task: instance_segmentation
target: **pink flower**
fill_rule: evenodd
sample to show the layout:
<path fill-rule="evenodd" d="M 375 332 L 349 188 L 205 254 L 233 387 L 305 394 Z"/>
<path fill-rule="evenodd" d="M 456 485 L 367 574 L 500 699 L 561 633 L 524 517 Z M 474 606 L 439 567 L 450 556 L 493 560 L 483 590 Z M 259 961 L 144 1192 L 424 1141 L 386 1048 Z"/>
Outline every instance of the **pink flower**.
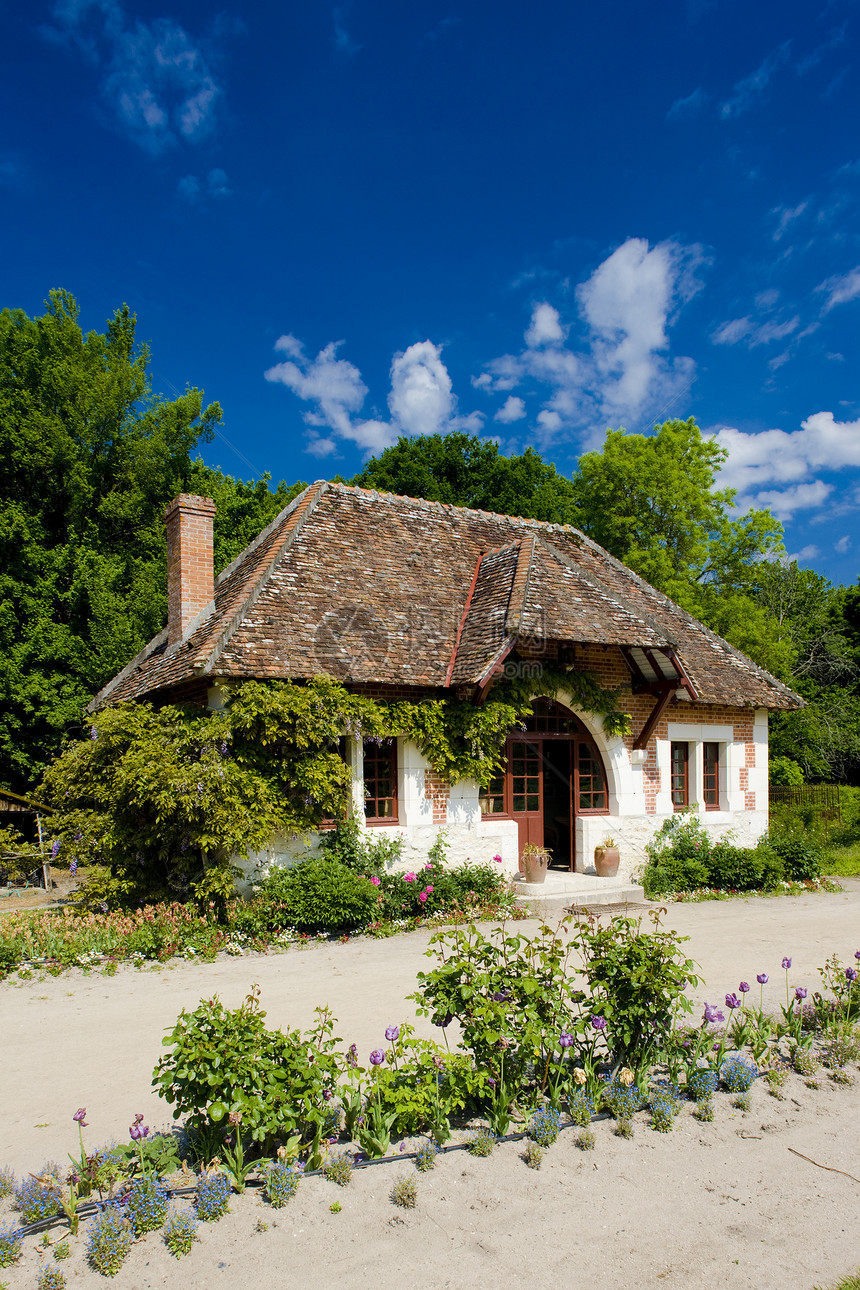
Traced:
<path fill-rule="evenodd" d="M 502 864 L 502 859 L 501 855 L 497 854 L 493 856 L 494 862 L 498 864 Z"/>
<path fill-rule="evenodd" d="M 423 903 L 427 901 L 427 895 L 426 891 L 422 891 L 418 897 L 419 901 Z"/>
<path fill-rule="evenodd" d="M 412 882 L 416 880 L 416 874 L 413 872 L 409 872 L 404 875 L 404 881 L 408 882 Z"/>
<path fill-rule="evenodd" d="M 377 876 L 370 877 L 370 882 L 375 886 L 380 886 L 380 880 Z"/>
<path fill-rule="evenodd" d="M 430 862 L 429 862 L 425 864 L 425 870 L 432 870 L 434 865 Z"/>

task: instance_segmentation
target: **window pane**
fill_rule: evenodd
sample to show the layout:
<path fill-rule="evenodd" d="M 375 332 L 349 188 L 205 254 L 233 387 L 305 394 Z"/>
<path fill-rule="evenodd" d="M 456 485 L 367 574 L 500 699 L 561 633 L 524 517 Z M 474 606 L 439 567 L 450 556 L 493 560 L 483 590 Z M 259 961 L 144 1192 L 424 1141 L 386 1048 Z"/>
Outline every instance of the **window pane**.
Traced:
<path fill-rule="evenodd" d="M 688 805 L 688 746 L 686 742 L 672 742 L 671 747 L 671 765 L 670 776 L 671 800 L 674 807 L 682 807 Z"/>
<path fill-rule="evenodd" d="M 703 747 L 703 796 L 706 807 L 712 809 L 719 808 L 719 745 L 714 742 L 704 742 Z"/>

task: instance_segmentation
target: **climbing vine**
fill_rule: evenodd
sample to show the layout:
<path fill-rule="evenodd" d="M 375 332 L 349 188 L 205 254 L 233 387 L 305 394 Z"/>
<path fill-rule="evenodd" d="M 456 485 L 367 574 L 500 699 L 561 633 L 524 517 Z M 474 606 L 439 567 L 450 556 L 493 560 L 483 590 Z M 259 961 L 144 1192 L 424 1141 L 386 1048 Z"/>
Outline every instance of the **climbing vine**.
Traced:
<path fill-rule="evenodd" d="M 507 733 L 526 722 L 535 695 L 569 694 L 577 707 L 602 714 L 608 732 L 621 732 L 626 721 L 615 696 L 586 673 L 545 669 L 541 678 L 502 680 L 484 705 L 454 698 L 384 701 L 355 694 L 327 676 L 306 683 L 248 681 L 229 694 L 222 710 L 127 704 L 107 708 L 94 718 L 87 737 L 68 747 L 47 772 L 40 791 L 58 813 L 52 819 L 59 856 L 72 863 L 104 865 L 99 893 L 108 903 L 191 895 L 222 899 L 231 887 L 230 858 L 261 847 L 277 833 L 303 833 L 345 813 L 351 776 L 342 756 L 342 737 L 383 739 L 400 735 L 416 743 L 437 773 L 452 783 L 470 777 L 485 786 L 499 766 Z"/>

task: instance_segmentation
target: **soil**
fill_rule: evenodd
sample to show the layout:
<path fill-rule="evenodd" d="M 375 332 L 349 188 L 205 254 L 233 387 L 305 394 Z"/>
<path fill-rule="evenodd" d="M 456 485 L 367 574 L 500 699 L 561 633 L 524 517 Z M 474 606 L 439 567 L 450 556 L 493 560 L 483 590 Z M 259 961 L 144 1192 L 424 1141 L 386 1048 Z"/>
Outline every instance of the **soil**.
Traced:
<path fill-rule="evenodd" d="M 860 1266 L 857 1218 L 860 1188 L 860 1076 L 850 1087 L 837 1086 L 825 1072 L 816 1091 L 792 1074 L 778 1101 L 757 1081 L 748 1114 L 735 1109 L 728 1094 L 717 1095 L 714 1123 L 700 1123 L 686 1103 L 671 1134 L 656 1133 L 640 1112 L 632 1141 L 617 1138 L 607 1120 L 594 1126 L 595 1150 L 580 1151 L 569 1128 L 545 1154 L 540 1172 L 525 1167 L 522 1144 L 504 1143 L 486 1160 L 455 1151 L 441 1156 L 433 1173 L 417 1174 L 409 1161 L 393 1162 L 358 1171 L 347 1189 L 309 1177 L 284 1210 L 272 1210 L 255 1191 L 233 1199 L 228 1217 L 200 1228 L 201 1239 L 181 1262 L 171 1258 L 156 1232 L 136 1244 L 113 1284 L 122 1289 L 268 1286 L 297 1282 L 309 1287 L 368 1286 L 403 1277 L 418 1288 L 586 1285 L 611 1290 L 648 1285 L 804 1290 L 835 1280 Z M 216 993 L 232 1007 L 259 981 L 270 1025 L 307 1025 L 317 1003 L 329 1003 L 340 1021 L 337 1032 L 367 1055 L 389 1023 L 414 1017 L 409 1000 L 431 934 L 420 932 L 379 942 L 324 943 L 280 955 L 221 958 L 212 965 L 176 962 L 153 968 L 122 967 L 113 978 L 79 971 L 0 984 L 3 1060 L 0 1064 L 0 1160 L 22 1173 L 77 1148 L 73 1111 L 86 1105 L 88 1145 L 126 1139 L 134 1113 L 142 1112 L 153 1127 L 168 1127 L 169 1111 L 149 1090 L 161 1038 L 179 1012 Z M 714 1001 L 763 970 L 771 975 L 764 1002 L 776 1009 L 784 995 L 783 955 L 792 956 L 791 984 L 818 988 L 817 968 L 835 951 L 847 962 L 860 946 L 860 880 L 845 879 L 842 893 L 671 906 L 666 921 L 691 938 L 686 949 L 703 967 L 695 1002 Z M 11 1290 L 34 1286 L 40 1259 L 30 1238 L 20 1263 L 0 1273 Z M 85 1289 L 105 1282 L 86 1266 L 80 1237 L 64 1267 L 69 1283 Z M 406 1173 L 419 1180 L 416 1209 L 398 1210 L 388 1198 L 392 1181 Z M 2 1201 L 0 1226 L 15 1216 Z M 419 1018 L 419 1033 L 435 1033 Z"/>

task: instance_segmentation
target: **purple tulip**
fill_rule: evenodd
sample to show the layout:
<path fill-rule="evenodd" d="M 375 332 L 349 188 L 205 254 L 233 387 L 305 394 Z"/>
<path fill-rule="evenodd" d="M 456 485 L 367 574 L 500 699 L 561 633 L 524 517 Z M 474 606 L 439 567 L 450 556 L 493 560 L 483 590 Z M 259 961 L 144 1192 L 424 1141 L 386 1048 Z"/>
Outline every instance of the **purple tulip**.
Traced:
<path fill-rule="evenodd" d="M 440 1021 L 434 1021 L 434 1024 L 441 1028 L 447 1028 L 453 1019 L 453 1015 L 449 1011 Z"/>
<path fill-rule="evenodd" d="M 590 1019 L 590 1024 L 595 1031 L 601 1032 L 605 1030 L 607 1025 L 605 1017 L 600 1016 L 592 1016 Z"/>
<path fill-rule="evenodd" d="M 371 1051 L 369 1059 L 372 1065 L 377 1066 L 383 1064 L 385 1057 L 384 1051 L 379 1049 Z"/>
<path fill-rule="evenodd" d="M 710 1005 L 706 1002 L 704 1006 L 704 1011 L 703 1018 L 706 1024 L 719 1024 L 725 1022 L 725 1017 L 722 1011 L 715 1005 Z"/>
<path fill-rule="evenodd" d="M 150 1131 L 148 1126 L 135 1124 L 130 1127 L 129 1133 L 132 1140 L 137 1141 L 147 1138 Z"/>
<path fill-rule="evenodd" d="M 562 1049 L 570 1048 L 574 1043 L 574 1037 L 566 1032 L 562 1032 L 559 1038 L 559 1047 Z"/>
<path fill-rule="evenodd" d="M 796 1000 L 800 1001 L 804 1000 L 807 996 L 808 992 L 806 988 L 802 987 L 795 987 L 795 996 Z"/>
<path fill-rule="evenodd" d="M 392 1026 L 388 1026 L 385 1031 L 385 1037 L 387 1041 L 392 1042 L 396 1041 L 399 1036 L 400 1030 L 399 1026 L 394 1025 Z"/>
<path fill-rule="evenodd" d="M 856 950 L 854 955 L 855 959 L 859 961 L 860 961 L 860 950 Z"/>
<path fill-rule="evenodd" d="M 740 992 L 744 994 L 750 991 L 750 984 L 742 980 L 739 984 L 739 988 Z"/>
<path fill-rule="evenodd" d="M 769 978 L 767 973 L 761 973 L 756 976 L 757 981 L 760 985 L 764 985 L 768 982 Z"/>
<path fill-rule="evenodd" d="M 792 964 L 792 959 L 789 957 L 784 957 L 782 961 L 782 968 L 787 971 L 791 968 Z"/>
<path fill-rule="evenodd" d="M 742 1002 L 737 994 L 732 993 L 725 996 L 725 1003 L 728 1008 L 734 1010 L 742 1007 Z"/>
<path fill-rule="evenodd" d="M 845 973 L 847 981 L 852 983 L 857 980 L 858 976 L 858 970 L 852 967 L 848 967 Z"/>
<path fill-rule="evenodd" d="M 82 1127 L 88 1127 L 85 1120 L 86 1112 L 86 1108 L 81 1107 L 73 1116 L 73 1121 L 77 1122 Z"/>

